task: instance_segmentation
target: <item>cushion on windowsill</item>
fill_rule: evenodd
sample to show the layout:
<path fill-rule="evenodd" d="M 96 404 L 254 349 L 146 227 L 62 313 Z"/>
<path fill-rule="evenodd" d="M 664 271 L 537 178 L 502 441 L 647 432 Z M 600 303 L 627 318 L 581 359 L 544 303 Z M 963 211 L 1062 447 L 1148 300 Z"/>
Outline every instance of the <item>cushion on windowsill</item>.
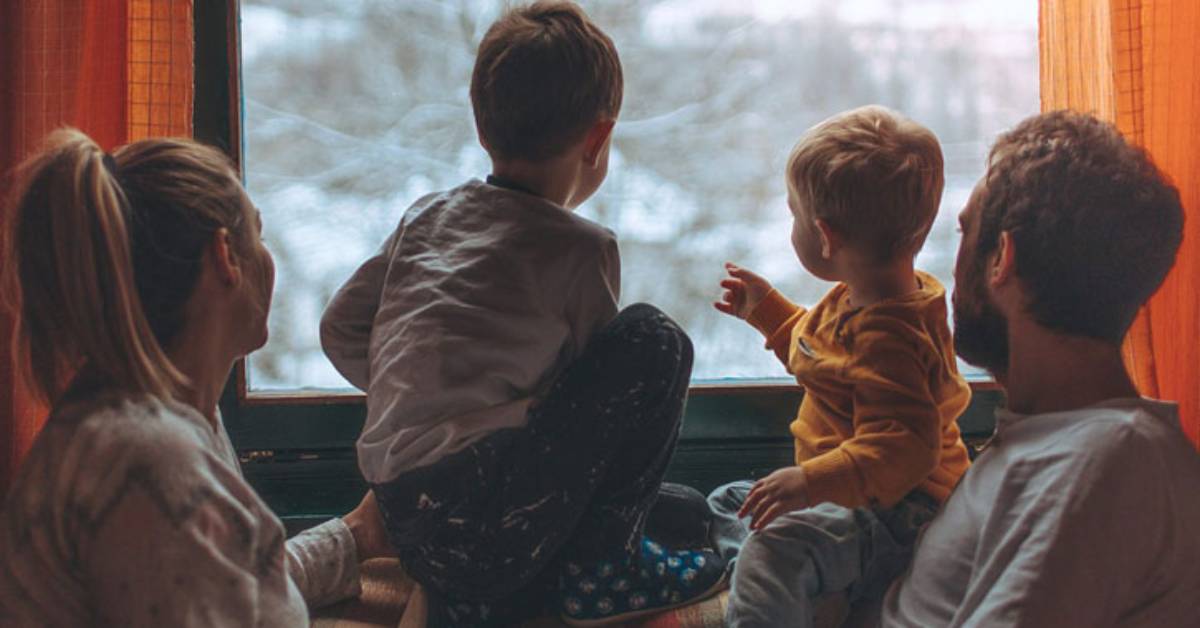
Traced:
<path fill-rule="evenodd" d="M 313 628 L 410 628 L 424 627 L 423 598 L 417 585 L 407 576 L 397 560 L 389 559 L 377 559 L 365 562 L 362 567 L 362 593 L 360 597 L 317 610 L 313 613 Z M 626 626 L 640 628 L 717 628 L 722 627 L 728 593 L 723 592 L 709 599 L 631 623 Z M 546 618 L 526 624 L 526 628 L 557 628 L 565 625 L 554 618 Z"/>

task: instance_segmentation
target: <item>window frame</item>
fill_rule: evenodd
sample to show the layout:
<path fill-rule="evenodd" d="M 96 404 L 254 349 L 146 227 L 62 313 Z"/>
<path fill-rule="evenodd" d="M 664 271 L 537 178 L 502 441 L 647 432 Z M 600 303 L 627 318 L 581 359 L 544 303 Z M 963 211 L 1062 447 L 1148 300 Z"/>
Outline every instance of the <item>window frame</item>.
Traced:
<path fill-rule="evenodd" d="M 352 508 L 366 487 L 357 468 L 354 445 L 365 419 L 365 394 L 346 391 L 251 392 L 248 388 L 246 361 L 238 359 L 219 402 L 223 419 L 249 481 L 292 529 Z M 792 439 L 787 430 L 804 392 L 794 382 L 784 379 L 695 380 L 690 387 L 682 435 L 667 478 L 706 490 L 729 479 L 757 477 L 792 461 Z M 194 138 L 222 149 L 232 158 L 244 180 L 239 0 L 194 3 L 195 69 Z M 971 405 L 958 421 L 965 440 L 972 448 L 989 438 L 994 425 L 993 411 L 1003 403 L 1003 389 L 988 378 L 968 378 L 974 394 Z"/>

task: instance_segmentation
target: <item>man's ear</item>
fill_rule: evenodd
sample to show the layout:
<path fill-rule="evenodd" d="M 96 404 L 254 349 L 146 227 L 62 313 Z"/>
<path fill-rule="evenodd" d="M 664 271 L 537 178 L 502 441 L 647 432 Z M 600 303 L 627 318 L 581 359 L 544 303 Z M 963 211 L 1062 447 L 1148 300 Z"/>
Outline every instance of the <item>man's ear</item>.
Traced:
<path fill-rule="evenodd" d="M 1016 268 L 1015 244 L 1010 231 L 1001 231 L 996 253 L 994 255 L 988 271 L 988 283 L 994 288 L 1002 286 L 1015 276 Z"/>
<path fill-rule="evenodd" d="M 843 243 L 840 234 L 823 220 L 818 218 L 813 221 L 820 235 L 821 245 L 821 254 L 823 259 L 830 260 Z"/>
<path fill-rule="evenodd" d="M 214 232 L 209 243 L 208 251 L 218 280 L 223 284 L 230 287 L 237 285 L 241 281 L 242 270 L 236 256 L 233 252 L 231 236 L 227 228 L 221 227 Z"/>
<path fill-rule="evenodd" d="M 601 119 L 590 128 L 585 138 L 583 157 L 584 161 L 592 168 L 597 167 L 601 156 L 611 137 L 615 124 L 615 120 L 609 119 Z"/>

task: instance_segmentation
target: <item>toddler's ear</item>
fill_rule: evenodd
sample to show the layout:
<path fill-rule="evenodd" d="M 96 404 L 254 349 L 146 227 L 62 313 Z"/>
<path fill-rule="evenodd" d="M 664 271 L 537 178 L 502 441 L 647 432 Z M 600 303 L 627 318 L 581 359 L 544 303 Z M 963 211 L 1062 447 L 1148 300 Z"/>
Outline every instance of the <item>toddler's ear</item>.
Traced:
<path fill-rule="evenodd" d="M 823 220 L 818 218 L 814 221 L 821 239 L 821 254 L 823 259 L 827 260 L 831 260 L 836 251 L 841 248 L 842 242 L 841 235 Z"/>
<path fill-rule="evenodd" d="M 583 156 L 584 160 L 589 166 L 594 168 L 598 166 L 600 159 L 608 145 L 615 125 L 615 120 L 609 119 L 601 119 L 590 128 L 585 138 Z"/>

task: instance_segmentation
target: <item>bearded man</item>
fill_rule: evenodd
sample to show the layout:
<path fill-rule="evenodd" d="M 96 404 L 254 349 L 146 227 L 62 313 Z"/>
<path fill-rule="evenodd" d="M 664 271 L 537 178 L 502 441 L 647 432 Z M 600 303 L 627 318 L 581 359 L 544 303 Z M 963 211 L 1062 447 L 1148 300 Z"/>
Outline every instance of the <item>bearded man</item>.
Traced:
<path fill-rule="evenodd" d="M 988 169 L 961 215 L 962 240 L 957 261 L 953 301 L 956 350 L 963 359 L 990 371 L 1007 392 L 1007 407 L 997 413 L 995 434 L 918 542 L 910 571 L 892 586 L 881 611 L 885 626 L 1054 626 L 1200 626 L 1200 457 L 1181 431 L 1176 404 L 1140 397 L 1124 366 L 1120 345 L 1143 303 L 1157 290 L 1174 262 L 1181 239 L 1183 215 L 1178 193 L 1141 150 L 1128 144 L 1113 127 L 1085 114 L 1054 112 L 1032 117 L 998 139 L 989 156 Z"/>

